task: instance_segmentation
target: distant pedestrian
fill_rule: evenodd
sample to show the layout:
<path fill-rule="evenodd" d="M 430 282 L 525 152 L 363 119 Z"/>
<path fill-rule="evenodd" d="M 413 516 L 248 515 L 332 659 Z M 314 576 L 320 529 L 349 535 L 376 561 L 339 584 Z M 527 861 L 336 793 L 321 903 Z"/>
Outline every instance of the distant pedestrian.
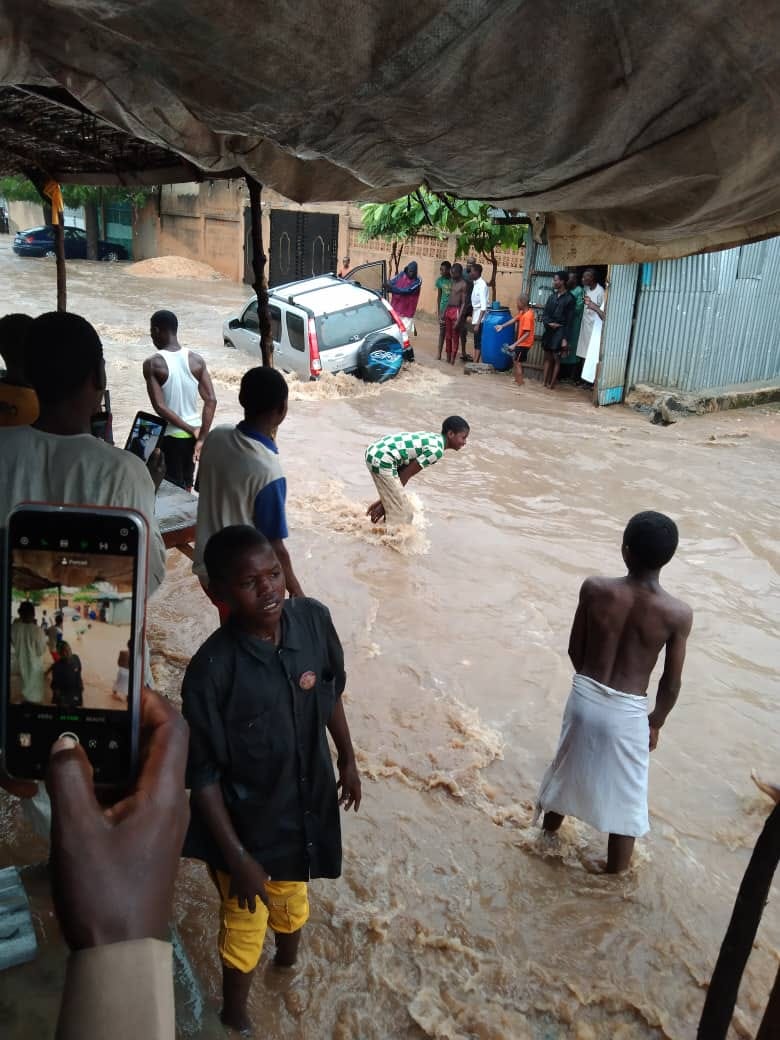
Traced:
<path fill-rule="evenodd" d="M 445 314 L 448 304 L 452 285 L 451 262 L 443 261 L 440 266 L 440 274 L 435 283 L 437 294 L 437 312 L 439 320 L 438 360 L 441 360 L 446 334 Z"/>
<path fill-rule="evenodd" d="M 577 352 L 582 364 L 581 374 L 583 381 L 592 382 L 598 360 L 602 325 L 605 318 L 605 304 L 606 296 L 604 288 L 598 283 L 595 271 L 591 267 L 583 273 L 584 299 L 584 309 Z M 587 359 L 590 352 L 590 360 Z"/>
<path fill-rule="evenodd" d="M 519 295 L 517 302 L 518 311 L 514 319 L 496 326 L 496 332 L 500 331 L 508 325 L 517 324 L 517 333 L 515 341 L 509 347 L 513 352 L 513 374 L 517 385 L 524 385 L 524 371 L 523 366 L 533 345 L 535 333 L 535 313 L 529 303 L 529 296 L 525 293 Z"/>
<path fill-rule="evenodd" d="M 571 294 L 575 302 L 575 309 L 569 337 L 569 357 L 573 358 L 578 345 L 584 308 L 584 290 L 580 283 L 579 277 L 576 272 L 570 272 L 567 281 L 567 289 Z"/>
<path fill-rule="evenodd" d="M 466 262 L 463 268 L 463 277 L 466 283 L 467 293 L 467 301 L 461 315 L 460 326 L 459 330 L 461 347 L 461 357 L 464 362 L 468 359 L 466 348 L 468 329 L 468 320 L 472 314 L 471 294 L 476 276 L 474 275 L 473 268 L 477 260 L 473 257 L 469 257 Z"/>
<path fill-rule="evenodd" d="M 386 284 L 386 288 L 392 295 L 392 306 L 394 311 L 403 322 L 407 332 L 416 332 L 413 319 L 417 309 L 421 289 L 422 281 L 418 274 L 418 264 L 414 261 L 410 261 L 403 270 Z"/>
<path fill-rule="evenodd" d="M 461 264 L 456 262 L 451 266 L 451 286 L 447 306 L 444 313 L 446 352 L 447 362 L 454 365 L 458 355 L 458 347 L 461 321 L 465 321 L 463 315 L 468 304 L 470 308 L 470 285 L 463 276 L 463 269 Z"/>
<path fill-rule="evenodd" d="M 349 256 L 343 257 L 340 270 L 338 272 L 338 277 L 342 278 L 346 278 L 351 270 L 351 261 Z"/>
<path fill-rule="evenodd" d="M 483 324 L 488 306 L 488 287 L 482 275 L 482 266 L 478 264 L 472 264 L 472 272 L 474 276 L 471 298 L 472 313 L 471 318 L 474 340 L 474 361 L 478 364 L 481 360 L 481 351 Z"/>
<path fill-rule="evenodd" d="M 544 352 L 544 386 L 552 390 L 556 386 L 560 372 L 561 358 L 568 353 L 568 339 L 575 306 L 574 299 L 567 289 L 568 271 L 559 271 L 553 277 L 553 290 L 546 302 L 542 318 L 544 329 L 542 337 L 542 345 Z"/>
<path fill-rule="evenodd" d="M 199 460 L 203 443 L 211 427 L 217 402 L 211 379 L 204 359 L 194 352 L 182 347 L 178 341 L 178 319 L 171 311 L 161 310 L 154 313 L 150 320 L 150 336 L 159 353 L 143 362 L 143 371 L 151 404 L 155 412 L 169 424 L 160 445 L 165 461 L 167 480 L 190 491 L 194 481 L 194 469 Z"/>

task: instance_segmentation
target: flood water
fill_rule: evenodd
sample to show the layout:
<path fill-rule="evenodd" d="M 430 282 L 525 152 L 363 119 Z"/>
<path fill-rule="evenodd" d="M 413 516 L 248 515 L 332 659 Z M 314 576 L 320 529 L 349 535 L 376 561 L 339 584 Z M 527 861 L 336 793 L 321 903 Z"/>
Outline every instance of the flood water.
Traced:
<path fill-rule="evenodd" d="M 780 490 L 780 411 L 771 408 L 705 417 L 662 429 L 620 406 L 597 410 L 576 390 L 548 392 L 533 382 L 518 390 L 507 376 L 466 376 L 436 363 L 429 333 L 414 343 L 423 362 L 390 386 L 370 389 L 348 379 L 295 386 L 279 442 L 290 493 L 290 550 L 304 591 L 328 603 L 345 646 L 349 678 L 345 702 L 363 777 L 363 806 L 344 820 L 344 877 L 311 883 L 312 911 L 296 973 L 280 977 L 262 961 L 251 1000 L 259 1035 L 278 1038 L 493 1040 L 691 1039 L 746 861 L 771 805 L 750 783 L 751 767 L 778 781 Z M 632 870 L 618 880 L 596 872 L 607 838 L 569 819 L 552 846 L 531 825 L 533 798 L 555 746 L 572 672 L 565 652 L 579 585 L 589 573 L 621 573 L 620 537 L 627 518 L 646 507 L 669 512 L 679 524 L 682 541 L 664 582 L 696 611 L 682 693 L 651 760 L 649 837 L 638 842 Z M 203 353 L 216 380 L 219 422 L 238 418 L 237 383 L 251 359 L 221 346 L 221 322 L 250 292 L 234 284 L 132 278 L 125 265 L 69 263 L 69 307 L 94 321 L 104 341 L 119 443 L 137 408 L 148 407 L 140 364 L 151 352 L 147 317 L 160 306 L 178 312 L 181 342 Z M 378 536 L 362 513 L 376 495 L 362 458 L 368 441 L 398 429 L 434 429 L 450 413 L 464 414 L 472 426 L 469 444 L 414 480 L 418 516 L 414 529 L 395 541 Z M 167 581 L 150 605 L 153 666 L 159 688 L 176 698 L 185 662 L 218 622 L 181 553 L 171 552 Z M 201 864 L 183 863 L 175 909 L 176 922 L 213 1001 L 219 1000 L 216 899 Z M 780 925 L 775 885 L 741 989 L 731 1037 L 753 1036 L 779 965 Z M 5 309 L 37 312 L 54 306 L 54 268 L 48 261 L 15 260 L 3 242 L 0 253 Z M 42 852 L 7 799 L 0 817 L 0 865 L 28 862 Z"/>

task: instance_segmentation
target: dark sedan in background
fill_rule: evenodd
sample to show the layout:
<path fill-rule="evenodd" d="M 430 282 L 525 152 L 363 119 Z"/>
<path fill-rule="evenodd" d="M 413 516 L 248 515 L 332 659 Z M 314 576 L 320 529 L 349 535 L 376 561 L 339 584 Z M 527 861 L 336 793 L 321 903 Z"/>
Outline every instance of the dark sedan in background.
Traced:
<path fill-rule="evenodd" d="M 13 242 L 13 251 L 20 256 L 34 257 L 55 256 L 54 229 L 52 225 L 31 228 L 17 232 Z M 65 256 L 69 259 L 81 258 L 87 259 L 87 239 L 85 231 L 77 227 L 65 226 L 64 233 Z M 98 241 L 98 259 L 106 261 L 127 260 L 129 255 L 123 246 L 110 242 Z"/>

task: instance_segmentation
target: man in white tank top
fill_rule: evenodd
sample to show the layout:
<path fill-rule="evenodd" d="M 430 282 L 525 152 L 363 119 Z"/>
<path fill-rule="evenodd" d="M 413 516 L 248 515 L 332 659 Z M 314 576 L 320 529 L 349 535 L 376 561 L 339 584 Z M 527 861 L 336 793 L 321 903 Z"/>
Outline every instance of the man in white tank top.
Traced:
<path fill-rule="evenodd" d="M 156 414 L 167 421 L 168 425 L 161 446 L 166 466 L 166 479 L 190 491 L 193 483 L 195 465 L 198 461 L 203 442 L 212 424 L 217 402 L 211 379 L 204 358 L 180 345 L 177 338 L 178 320 L 173 312 L 161 310 L 154 313 L 150 320 L 150 333 L 152 341 L 159 352 L 144 362 L 143 371 L 151 404 Z"/>

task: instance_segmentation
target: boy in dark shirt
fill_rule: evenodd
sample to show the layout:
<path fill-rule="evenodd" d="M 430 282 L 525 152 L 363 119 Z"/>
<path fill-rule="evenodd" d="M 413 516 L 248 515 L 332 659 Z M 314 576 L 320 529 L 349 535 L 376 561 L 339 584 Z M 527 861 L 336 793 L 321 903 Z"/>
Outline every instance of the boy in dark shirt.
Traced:
<path fill-rule="evenodd" d="M 191 731 L 187 776 L 193 814 L 183 853 L 205 860 L 222 899 L 219 950 L 223 965 L 223 1023 L 242 1032 L 251 1029 L 246 1009 L 253 973 L 261 954 L 267 923 L 276 934 L 276 965 L 289 966 L 295 963 L 301 930 L 309 915 L 306 881 L 318 877 L 338 878 L 342 870 L 339 807 L 359 809 L 361 786 L 341 697 L 346 681 L 342 648 L 326 606 L 305 597 L 285 600 L 285 575 L 269 542 L 252 526 L 230 526 L 211 537 L 203 553 L 210 584 L 230 607 L 229 622 L 210 636 L 190 662 L 183 683 L 183 712 Z M 330 732 L 338 754 L 338 783 L 334 773 L 325 729 Z"/>

